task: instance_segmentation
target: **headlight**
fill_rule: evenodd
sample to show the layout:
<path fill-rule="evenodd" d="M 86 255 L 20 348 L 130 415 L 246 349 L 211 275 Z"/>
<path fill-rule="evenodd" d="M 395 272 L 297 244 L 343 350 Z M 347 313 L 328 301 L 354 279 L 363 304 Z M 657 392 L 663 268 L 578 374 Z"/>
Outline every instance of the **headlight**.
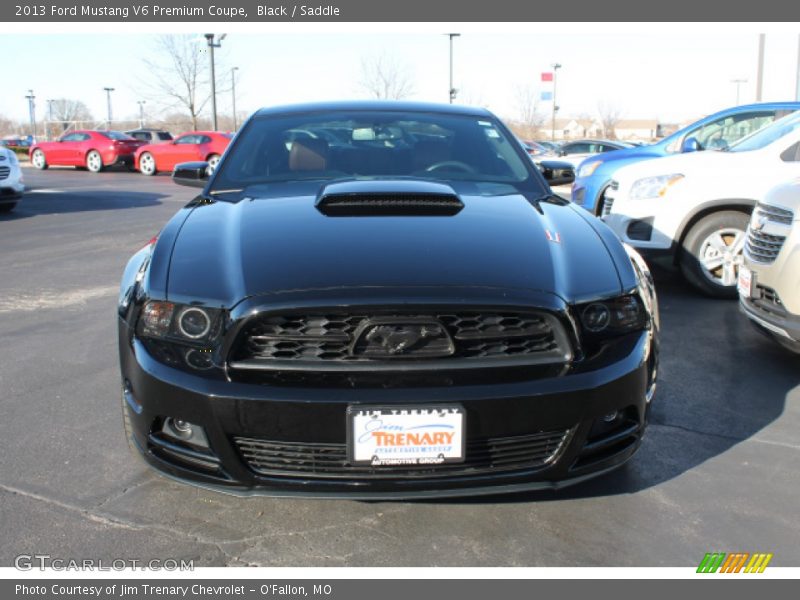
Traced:
<path fill-rule="evenodd" d="M 577 307 L 578 316 L 583 329 L 587 335 L 594 336 L 600 335 L 602 336 L 619 335 L 647 328 L 648 321 L 646 309 L 639 297 L 635 293 L 611 299 L 584 304 Z"/>
<path fill-rule="evenodd" d="M 672 186 L 680 181 L 684 178 L 683 174 L 676 173 L 672 174 L 644 178 L 635 181 L 631 188 L 629 196 L 632 200 L 649 199 L 663 197 Z"/>
<path fill-rule="evenodd" d="M 137 330 L 140 336 L 161 339 L 169 339 L 178 342 L 209 344 L 218 334 L 220 329 L 220 311 L 213 309 L 191 305 L 181 305 L 169 302 L 155 301 L 148 301 L 144 306 L 141 313 Z"/>
<path fill-rule="evenodd" d="M 596 160 L 589 162 L 585 162 L 581 164 L 578 170 L 577 176 L 581 178 L 591 176 L 596 170 L 603 162 L 602 160 Z"/>

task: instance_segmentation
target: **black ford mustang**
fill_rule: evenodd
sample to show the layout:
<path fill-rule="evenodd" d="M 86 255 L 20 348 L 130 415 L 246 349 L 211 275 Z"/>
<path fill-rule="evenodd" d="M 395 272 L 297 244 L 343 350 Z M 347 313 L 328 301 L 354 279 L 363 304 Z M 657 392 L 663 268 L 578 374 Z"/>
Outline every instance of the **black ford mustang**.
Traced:
<path fill-rule="evenodd" d="M 118 308 L 124 421 L 130 444 L 162 473 L 206 487 L 238 494 L 313 495 L 358 498 L 399 498 L 484 494 L 559 487 L 615 469 L 631 457 L 641 442 L 655 385 L 658 350 L 658 311 L 651 276 L 635 252 L 626 249 L 602 222 L 550 193 L 545 177 L 560 173 L 556 163 L 537 169 L 505 126 L 486 110 L 411 103 L 355 102 L 263 109 L 247 121 L 209 180 L 204 162 L 180 164 L 173 175 L 176 182 L 203 188 L 125 268 Z"/>

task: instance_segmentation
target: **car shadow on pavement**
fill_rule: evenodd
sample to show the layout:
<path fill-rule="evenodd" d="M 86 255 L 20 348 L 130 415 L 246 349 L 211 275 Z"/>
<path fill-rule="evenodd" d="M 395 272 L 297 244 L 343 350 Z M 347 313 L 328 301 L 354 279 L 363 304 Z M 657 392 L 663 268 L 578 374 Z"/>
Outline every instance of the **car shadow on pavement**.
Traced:
<path fill-rule="evenodd" d="M 624 466 L 608 474 L 562 490 L 434 501 L 438 503 L 497 503 L 536 502 L 629 494 L 645 490 L 682 475 L 708 461 L 719 457 L 741 443 L 756 437 L 778 447 L 792 436 L 777 426 L 764 433 L 784 412 L 788 394 L 800 385 L 800 358 L 758 332 L 740 312 L 737 301 L 712 299 L 700 295 L 676 274 L 656 272 L 656 282 L 661 314 L 661 355 L 658 386 L 651 410 L 648 429 L 638 453 Z"/>
<path fill-rule="evenodd" d="M 14 210 L 8 213 L 0 213 L 0 222 L 17 220 L 42 215 L 94 211 L 140 208 L 154 206 L 161 204 L 161 199 L 169 196 L 160 193 L 107 190 L 49 192 L 33 189 L 25 194 Z"/>

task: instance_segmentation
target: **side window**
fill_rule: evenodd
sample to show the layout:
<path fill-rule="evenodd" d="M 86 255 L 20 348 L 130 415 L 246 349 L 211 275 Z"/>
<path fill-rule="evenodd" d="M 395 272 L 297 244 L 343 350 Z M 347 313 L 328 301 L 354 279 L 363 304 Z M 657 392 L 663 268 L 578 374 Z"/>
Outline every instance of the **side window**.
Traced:
<path fill-rule="evenodd" d="M 198 136 L 192 135 L 186 135 L 178 138 L 175 142 L 177 144 L 195 144 Z"/>
<path fill-rule="evenodd" d="M 577 154 L 590 152 L 590 148 L 589 144 L 581 143 L 577 143 L 573 144 L 570 144 L 564 147 L 563 150 L 565 155 Z"/>
<path fill-rule="evenodd" d="M 684 140 L 693 137 L 698 141 L 701 149 L 724 149 L 746 136 L 773 122 L 776 117 L 776 111 L 760 111 L 753 113 L 745 113 L 724 117 L 706 124 L 689 132 L 684 136 Z M 666 149 L 670 152 L 679 152 L 683 140 L 679 140 Z"/>
<path fill-rule="evenodd" d="M 80 141 L 80 134 L 74 133 L 72 133 L 67 135 L 62 138 L 61 139 L 62 142 L 71 142 Z"/>
<path fill-rule="evenodd" d="M 133 137 L 138 140 L 145 141 L 149 141 L 150 137 L 148 133 L 146 132 L 135 132 L 131 134 L 129 134 Z"/>
<path fill-rule="evenodd" d="M 211 143 L 212 139 L 208 136 L 202 135 L 204 136 L 197 136 L 198 139 L 196 143 L 200 144 L 204 144 Z"/>
<path fill-rule="evenodd" d="M 783 151 L 780 156 L 784 162 L 800 162 L 800 142 L 796 142 Z"/>
<path fill-rule="evenodd" d="M 78 134 L 77 133 L 78 137 L 77 141 L 87 141 L 91 139 L 91 136 L 88 134 Z"/>
<path fill-rule="evenodd" d="M 167 132 L 159 132 L 158 135 L 158 139 L 164 141 L 172 140 L 173 139 L 171 135 Z"/>

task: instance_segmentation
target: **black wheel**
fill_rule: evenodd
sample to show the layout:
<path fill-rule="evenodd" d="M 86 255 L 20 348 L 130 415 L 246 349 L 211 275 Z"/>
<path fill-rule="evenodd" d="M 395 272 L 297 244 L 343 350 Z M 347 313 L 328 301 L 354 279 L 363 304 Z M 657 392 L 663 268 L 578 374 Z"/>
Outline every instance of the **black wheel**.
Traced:
<path fill-rule="evenodd" d="M 31 157 L 31 161 L 34 167 L 40 170 L 45 170 L 49 166 L 46 161 L 46 157 L 43 151 L 39 149 L 35 149 Z"/>
<path fill-rule="evenodd" d="M 0 204 L 0 214 L 7 213 L 11 212 L 16 206 L 18 202 L 15 202 L 11 203 L 6 203 Z"/>
<path fill-rule="evenodd" d="M 722 211 L 705 216 L 693 226 L 684 239 L 680 260 L 681 270 L 688 281 L 695 287 L 709 296 L 720 298 L 738 298 L 737 283 L 739 268 L 742 265 L 746 231 L 749 220 L 748 214 L 736 211 Z"/>

